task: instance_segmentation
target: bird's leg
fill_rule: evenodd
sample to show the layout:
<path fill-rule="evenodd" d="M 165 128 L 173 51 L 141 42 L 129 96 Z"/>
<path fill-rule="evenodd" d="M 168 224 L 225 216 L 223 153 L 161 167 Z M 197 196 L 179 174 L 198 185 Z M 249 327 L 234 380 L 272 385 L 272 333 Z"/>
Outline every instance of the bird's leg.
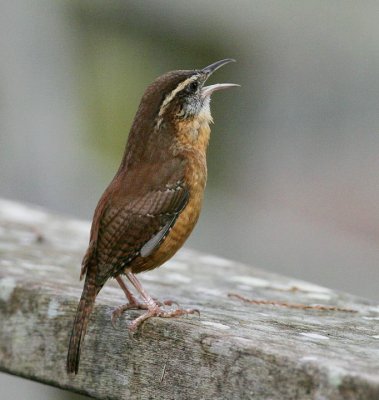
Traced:
<path fill-rule="evenodd" d="M 120 286 L 127 298 L 130 305 L 133 306 L 137 306 L 140 304 L 139 302 L 132 293 L 127 287 L 122 278 L 119 274 L 116 278 L 116 280 Z"/>
<path fill-rule="evenodd" d="M 140 303 L 131 292 L 127 287 L 123 280 L 122 280 L 121 276 L 119 276 L 115 278 L 124 292 L 129 302 L 129 310 L 131 307 L 136 308 L 143 309 L 147 309 L 146 304 L 144 303 Z M 178 303 L 172 300 L 166 300 L 160 301 L 154 298 L 153 300 L 160 306 L 170 306 L 174 304 L 178 306 Z"/>
<path fill-rule="evenodd" d="M 136 277 L 132 272 L 127 272 L 126 275 L 129 280 L 133 285 L 144 300 L 147 307 L 147 312 L 140 316 L 130 323 L 129 328 L 131 332 L 135 332 L 138 328 L 143 322 L 151 317 L 155 317 L 168 318 L 197 313 L 200 315 L 199 310 L 193 309 L 178 309 L 170 311 L 163 311 L 160 306 L 144 289 L 139 281 Z M 171 300 L 164 303 L 165 304 L 172 304 Z"/>
<path fill-rule="evenodd" d="M 128 301 L 128 303 L 118 306 L 112 313 L 111 319 L 113 327 L 114 326 L 115 327 L 117 319 L 126 311 L 132 309 L 148 309 L 147 305 L 143 302 L 138 301 L 136 298 L 129 289 L 128 289 L 121 276 L 120 275 L 116 277 L 117 281 L 124 293 Z"/>
<path fill-rule="evenodd" d="M 118 283 L 123 291 L 128 301 L 128 303 L 118 306 L 112 313 L 111 321 L 113 326 L 115 327 L 117 319 L 126 311 L 132 309 L 142 309 L 147 310 L 148 306 L 145 301 L 143 302 L 138 301 L 138 300 L 128 288 L 120 275 L 115 278 Z M 167 300 L 160 302 L 154 299 L 154 302 L 159 306 L 165 305 L 170 306 L 173 304 L 178 304 L 173 301 Z"/>

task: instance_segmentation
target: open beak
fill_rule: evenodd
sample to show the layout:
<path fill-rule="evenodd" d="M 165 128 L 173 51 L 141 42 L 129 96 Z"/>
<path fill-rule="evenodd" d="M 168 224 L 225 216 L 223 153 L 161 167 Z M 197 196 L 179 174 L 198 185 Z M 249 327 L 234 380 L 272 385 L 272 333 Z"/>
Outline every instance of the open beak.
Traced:
<path fill-rule="evenodd" d="M 241 85 L 229 83 L 224 83 L 222 84 L 216 84 L 208 86 L 203 87 L 201 91 L 202 96 L 205 98 L 205 97 L 209 97 L 213 92 L 220 90 L 226 89 L 232 87 L 238 87 Z M 202 69 L 202 71 L 207 77 L 207 79 L 218 69 L 224 65 L 236 61 L 233 59 L 225 59 L 216 62 Z"/>

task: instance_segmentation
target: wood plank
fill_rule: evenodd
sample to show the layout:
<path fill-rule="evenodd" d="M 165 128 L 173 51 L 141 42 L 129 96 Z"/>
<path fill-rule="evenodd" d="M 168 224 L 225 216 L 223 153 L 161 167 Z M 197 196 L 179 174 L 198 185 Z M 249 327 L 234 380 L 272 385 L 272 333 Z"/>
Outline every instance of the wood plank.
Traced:
<path fill-rule="evenodd" d="M 98 298 L 83 348 L 79 375 L 69 377 L 64 370 L 69 336 L 82 285 L 78 279 L 80 262 L 88 241 L 89 223 L 52 215 L 45 211 L 9 201 L 0 200 L 0 370 L 6 372 L 102 399 L 359 399 L 379 399 L 379 307 L 376 303 L 305 282 L 268 273 L 246 265 L 185 249 L 160 269 L 141 275 L 144 286 L 152 295 L 161 299 L 170 298 L 184 307 L 200 308 L 202 315 L 172 319 L 151 318 L 133 338 L 128 333 L 127 324 L 140 313 L 136 311 L 124 314 L 115 330 L 109 320 L 112 310 L 125 301 L 122 291 L 112 281 L 103 289 Z M 281 305 L 251 304 L 227 295 L 232 292 L 252 299 L 285 303 Z M 334 306 L 335 310 L 296 308 L 295 304 Z"/>

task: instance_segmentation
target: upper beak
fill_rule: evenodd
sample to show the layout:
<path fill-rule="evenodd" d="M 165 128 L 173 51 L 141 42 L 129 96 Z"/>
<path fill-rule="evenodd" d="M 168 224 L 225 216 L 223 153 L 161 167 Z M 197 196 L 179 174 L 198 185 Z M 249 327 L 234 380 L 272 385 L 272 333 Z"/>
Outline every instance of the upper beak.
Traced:
<path fill-rule="evenodd" d="M 201 92 L 203 97 L 205 97 L 209 96 L 215 91 L 225 89 L 231 87 L 237 87 L 241 85 L 229 83 L 224 83 L 222 84 L 216 84 L 208 86 L 203 87 Z M 218 69 L 224 65 L 231 62 L 235 62 L 235 60 L 233 59 L 225 59 L 216 62 L 202 69 L 202 72 L 207 75 L 207 79 L 211 75 Z"/>

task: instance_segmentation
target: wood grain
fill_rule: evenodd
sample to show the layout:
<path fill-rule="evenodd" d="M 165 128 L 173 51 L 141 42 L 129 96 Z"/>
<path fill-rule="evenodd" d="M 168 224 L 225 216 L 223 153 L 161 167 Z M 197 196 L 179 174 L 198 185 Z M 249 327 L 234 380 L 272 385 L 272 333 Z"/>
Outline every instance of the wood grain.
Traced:
<path fill-rule="evenodd" d="M 170 298 L 186 308 L 200 308 L 201 316 L 166 320 L 155 318 L 146 322 L 141 332 L 130 338 L 126 324 L 140 312 L 134 311 L 122 316 L 116 330 L 111 326 L 110 319 L 112 310 L 125 301 L 123 294 L 112 282 L 106 285 L 97 300 L 83 348 L 80 373 L 76 376 L 66 376 L 65 363 L 69 335 L 82 286 L 79 280 L 80 262 L 88 241 L 89 223 L 55 216 L 39 209 L 7 201 L 0 202 L 0 370 L 6 372 L 102 399 L 363 399 L 379 399 L 379 306 L 372 302 L 305 282 L 266 273 L 250 266 L 184 249 L 172 260 L 157 270 L 141 275 L 142 282 L 152 295 L 161 299 Z M 282 303 L 323 306 L 319 309 L 285 307 Z M 231 292 L 258 301 L 255 305 L 227 295 Z M 339 309 L 349 309 L 357 312 L 340 312 Z"/>

